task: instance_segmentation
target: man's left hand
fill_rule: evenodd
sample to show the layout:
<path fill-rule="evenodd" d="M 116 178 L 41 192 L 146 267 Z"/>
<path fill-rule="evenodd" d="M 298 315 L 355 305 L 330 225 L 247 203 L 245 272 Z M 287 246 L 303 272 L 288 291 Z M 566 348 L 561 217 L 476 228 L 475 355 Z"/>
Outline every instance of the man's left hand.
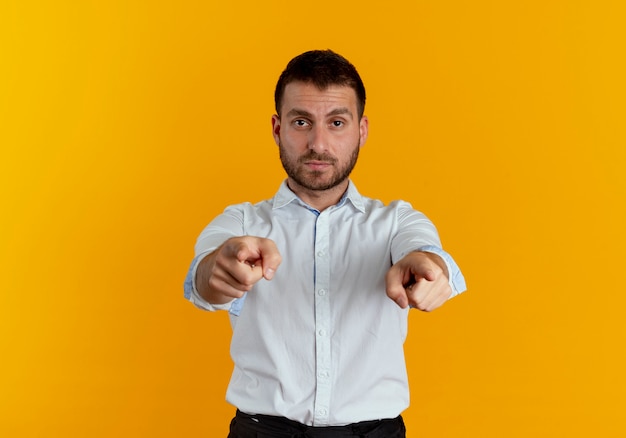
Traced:
<path fill-rule="evenodd" d="M 408 254 L 389 269 L 386 276 L 386 291 L 388 296 L 402 308 L 409 306 L 417 308 L 423 311 L 431 311 L 441 306 L 450 298 L 452 291 L 448 279 L 447 267 L 441 258 L 437 254 L 415 251 Z"/>

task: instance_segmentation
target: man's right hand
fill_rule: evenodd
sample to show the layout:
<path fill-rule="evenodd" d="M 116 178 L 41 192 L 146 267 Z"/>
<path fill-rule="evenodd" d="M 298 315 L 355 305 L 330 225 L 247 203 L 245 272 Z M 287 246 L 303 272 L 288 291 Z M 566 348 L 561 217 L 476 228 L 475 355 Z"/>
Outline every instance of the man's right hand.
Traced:
<path fill-rule="evenodd" d="M 275 244 L 271 239 L 249 236 L 230 238 L 212 253 L 201 260 L 196 273 L 196 287 L 199 294 L 208 302 L 212 304 L 223 304 L 241 297 L 252 288 L 252 286 L 262 278 L 269 280 L 273 278 L 275 271 L 283 260 Z"/>

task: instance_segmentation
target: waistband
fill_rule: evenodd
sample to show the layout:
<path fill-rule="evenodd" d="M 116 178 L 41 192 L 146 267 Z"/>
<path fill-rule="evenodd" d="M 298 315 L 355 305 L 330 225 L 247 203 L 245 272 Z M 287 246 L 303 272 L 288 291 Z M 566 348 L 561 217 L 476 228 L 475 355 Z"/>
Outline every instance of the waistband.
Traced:
<path fill-rule="evenodd" d="M 315 438 L 326 438 L 358 436 L 372 432 L 381 427 L 390 426 L 394 426 L 400 428 L 404 428 L 404 423 L 401 416 L 391 419 L 385 419 L 359 422 L 343 426 L 308 426 L 293 420 L 281 417 L 257 414 L 251 415 L 237 410 L 235 418 L 240 426 L 251 428 L 257 431 L 266 433 L 270 432 L 274 433 L 276 437 L 289 436 L 303 436 Z"/>

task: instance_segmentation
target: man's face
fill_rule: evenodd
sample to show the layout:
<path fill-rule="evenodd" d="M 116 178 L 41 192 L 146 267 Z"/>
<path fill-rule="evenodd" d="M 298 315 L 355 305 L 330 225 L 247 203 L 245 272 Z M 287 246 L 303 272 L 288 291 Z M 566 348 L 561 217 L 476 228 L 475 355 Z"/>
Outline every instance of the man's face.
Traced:
<path fill-rule="evenodd" d="M 279 147 L 281 161 L 289 179 L 290 187 L 297 192 L 299 188 L 311 191 L 321 191 L 328 190 L 346 182 L 357 160 L 359 150 L 367 138 L 368 122 L 366 117 L 358 118 L 356 93 L 351 87 L 334 85 L 322 90 L 312 84 L 301 82 L 291 82 L 285 88 L 280 116 L 273 116 L 272 121 L 274 138 Z"/>

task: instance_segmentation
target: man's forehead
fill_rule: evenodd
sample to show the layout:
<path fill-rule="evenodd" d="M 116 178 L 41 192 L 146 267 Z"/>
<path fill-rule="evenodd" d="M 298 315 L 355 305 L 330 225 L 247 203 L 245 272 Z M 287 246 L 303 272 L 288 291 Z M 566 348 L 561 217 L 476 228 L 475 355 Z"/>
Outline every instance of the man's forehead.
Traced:
<path fill-rule="evenodd" d="M 314 84 L 309 82 L 294 81 L 287 84 L 283 95 L 282 110 L 290 110 L 286 106 L 300 105 L 308 103 L 324 103 L 331 104 L 335 103 L 343 106 L 356 107 L 356 92 L 351 86 L 332 84 L 328 86 L 321 88 Z"/>

